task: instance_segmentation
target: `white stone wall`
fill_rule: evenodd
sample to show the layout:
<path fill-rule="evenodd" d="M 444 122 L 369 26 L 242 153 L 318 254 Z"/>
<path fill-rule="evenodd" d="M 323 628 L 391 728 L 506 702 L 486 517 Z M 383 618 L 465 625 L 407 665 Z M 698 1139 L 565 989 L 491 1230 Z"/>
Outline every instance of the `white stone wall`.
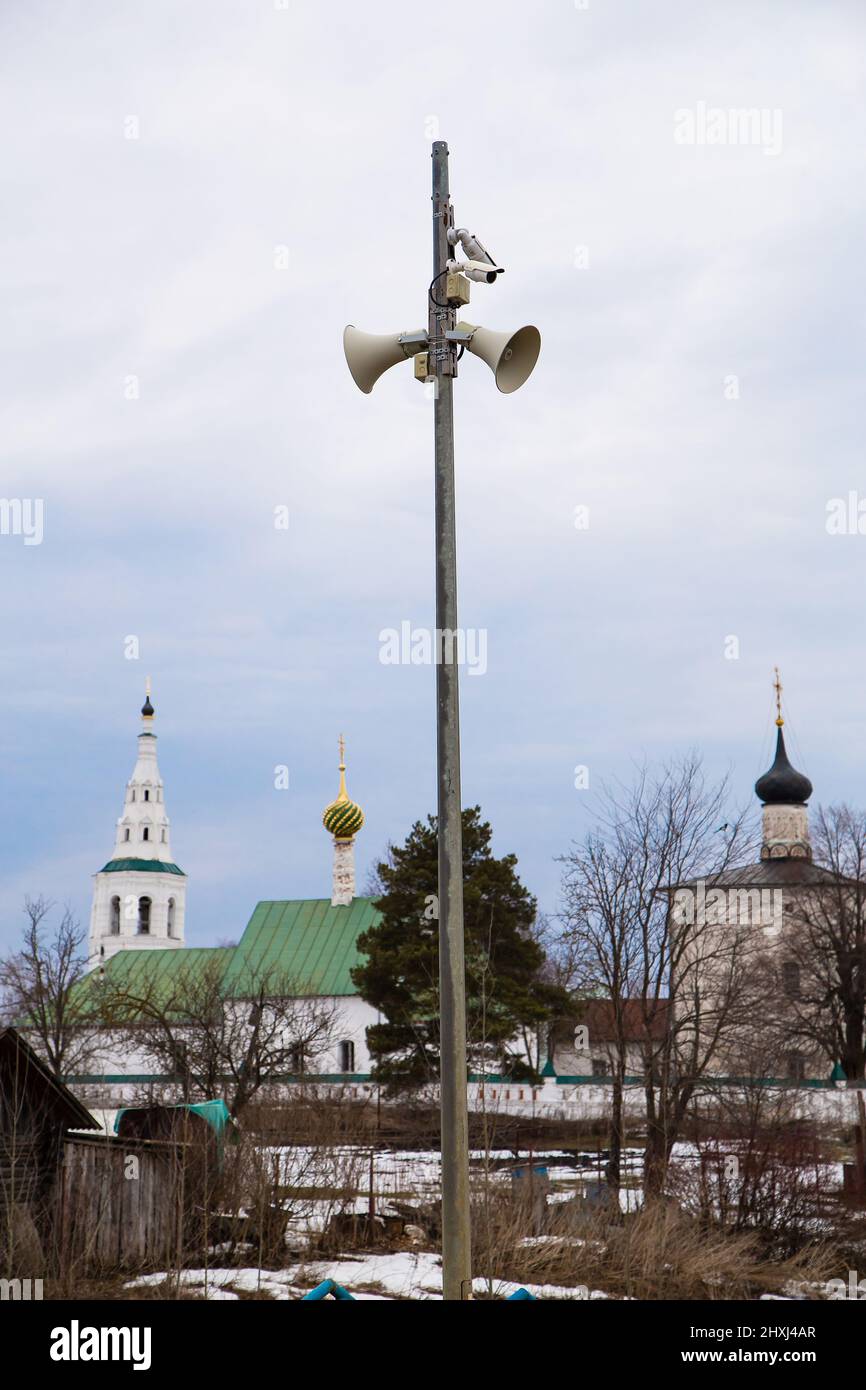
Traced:
<path fill-rule="evenodd" d="M 340 1043 L 353 1042 L 355 1051 L 353 1074 L 364 1076 L 369 1074 L 371 1065 L 366 1039 L 366 1028 L 379 1020 L 378 1012 L 358 997 L 339 996 L 321 1002 L 331 1002 L 335 1011 L 335 1024 L 331 1044 L 310 1061 L 310 1076 L 342 1074 Z M 118 1047 L 107 1037 L 97 1049 L 96 1055 L 88 1070 L 90 1074 L 121 1076 L 149 1076 L 161 1073 L 162 1065 L 139 1047 Z M 165 947 L 165 940 L 156 939 L 151 945 Z"/>
<path fill-rule="evenodd" d="M 334 999 L 337 1017 L 333 1046 L 314 1063 L 314 1070 L 323 1074 L 341 1073 L 343 1069 L 340 1063 L 340 1043 L 345 1041 L 354 1043 L 355 1060 L 354 1073 L 365 1075 L 371 1071 L 371 1062 L 366 1037 L 366 1028 L 379 1020 L 378 1011 L 357 996 L 347 996 Z"/>

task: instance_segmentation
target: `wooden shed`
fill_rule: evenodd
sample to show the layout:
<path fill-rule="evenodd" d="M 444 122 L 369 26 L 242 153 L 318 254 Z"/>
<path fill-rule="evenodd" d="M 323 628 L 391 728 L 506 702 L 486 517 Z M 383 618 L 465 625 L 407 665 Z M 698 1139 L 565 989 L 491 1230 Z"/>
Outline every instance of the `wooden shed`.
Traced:
<path fill-rule="evenodd" d="M 44 1275 L 49 1262 L 49 1239 L 53 1229 L 54 1201 L 63 1160 L 64 1141 L 72 1129 L 95 1131 L 100 1127 L 91 1114 L 51 1072 L 16 1029 L 0 1029 L 0 1275 L 15 1278 Z"/>
<path fill-rule="evenodd" d="M 191 1195 L 185 1176 L 186 1146 L 177 1142 L 105 1135 L 91 1113 L 51 1072 L 16 1029 L 0 1029 L 0 1278 L 38 1277 L 62 1271 L 66 1276 L 163 1265 L 176 1255 L 183 1238 L 182 1212 Z"/>

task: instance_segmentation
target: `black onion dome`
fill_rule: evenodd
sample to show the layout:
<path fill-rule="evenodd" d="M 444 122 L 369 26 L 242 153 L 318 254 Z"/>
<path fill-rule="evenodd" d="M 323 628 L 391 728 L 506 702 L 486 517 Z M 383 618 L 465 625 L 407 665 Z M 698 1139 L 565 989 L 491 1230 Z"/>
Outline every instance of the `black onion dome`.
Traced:
<path fill-rule="evenodd" d="M 141 710 L 141 715 L 144 717 L 152 717 L 154 714 L 154 709 L 151 703 L 150 696 L 148 693 L 146 696 L 145 702 Z"/>
<path fill-rule="evenodd" d="M 755 783 L 755 793 L 764 804 L 801 804 L 806 802 L 813 792 L 812 784 L 808 778 L 794 769 L 788 760 L 781 725 L 778 729 L 775 759 L 772 767 Z"/>

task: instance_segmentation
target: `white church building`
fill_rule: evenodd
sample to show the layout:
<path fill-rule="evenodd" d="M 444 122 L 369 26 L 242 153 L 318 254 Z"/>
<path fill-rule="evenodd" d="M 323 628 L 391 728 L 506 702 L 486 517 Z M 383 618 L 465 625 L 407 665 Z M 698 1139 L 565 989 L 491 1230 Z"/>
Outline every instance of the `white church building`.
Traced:
<path fill-rule="evenodd" d="M 89 937 L 88 966 L 91 977 L 112 982 L 130 977 L 143 968 L 151 978 L 172 973 L 217 951 L 226 957 L 226 989 L 242 998 L 244 975 L 261 967 L 284 979 L 299 981 L 303 993 L 331 1003 L 335 1020 L 332 1045 L 309 1062 L 309 1069 L 321 1082 L 369 1082 L 370 1065 L 365 1031 L 380 1015 L 358 996 L 350 972 L 360 961 L 356 939 L 378 920 L 374 899 L 355 894 L 354 839 L 364 822 L 363 810 L 347 796 L 343 741 L 341 737 L 338 797 L 324 809 L 323 823 L 334 844 L 331 898 L 259 901 L 236 947 L 189 947 L 185 946 L 186 874 L 173 860 L 170 825 L 158 763 L 155 712 L 148 689 L 141 716 L 137 758 L 125 791 L 111 859 L 95 874 Z M 171 1091 L 174 1078 L 154 1072 L 146 1058 L 126 1050 L 103 1053 L 93 1074 L 68 1079 L 98 1090 L 102 1103 L 109 1104 L 149 1092 L 157 1097 Z"/>

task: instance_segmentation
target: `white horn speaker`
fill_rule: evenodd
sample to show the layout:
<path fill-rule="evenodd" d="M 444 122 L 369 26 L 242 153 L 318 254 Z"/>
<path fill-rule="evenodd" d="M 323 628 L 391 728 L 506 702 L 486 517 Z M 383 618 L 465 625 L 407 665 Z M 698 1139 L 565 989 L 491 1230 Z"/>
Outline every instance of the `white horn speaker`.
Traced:
<path fill-rule="evenodd" d="M 375 335 L 363 332 L 350 324 L 344 331 L 343 342 L 345 355 L 350 372 L 356 384 L 362 392 L 369 394 L 378 379 L 386 370 L 404 360 L 418 350 L 417 345 L 406 351 L 399 341 L 402 334 Z"/>
<path fill-rule="evenodd" d="M 484 360 L 494 373 L 496 385 L 502 393 L 511 393 L 524 384 L 533 370 L 540 352 L 541 340 L 539 331 L 533 326 L 525 326 L 513 333 L 491 331 L 482 327 L 460 322 L 457 329 L 473 333 L 467 345 L 468 351 Z"/>

